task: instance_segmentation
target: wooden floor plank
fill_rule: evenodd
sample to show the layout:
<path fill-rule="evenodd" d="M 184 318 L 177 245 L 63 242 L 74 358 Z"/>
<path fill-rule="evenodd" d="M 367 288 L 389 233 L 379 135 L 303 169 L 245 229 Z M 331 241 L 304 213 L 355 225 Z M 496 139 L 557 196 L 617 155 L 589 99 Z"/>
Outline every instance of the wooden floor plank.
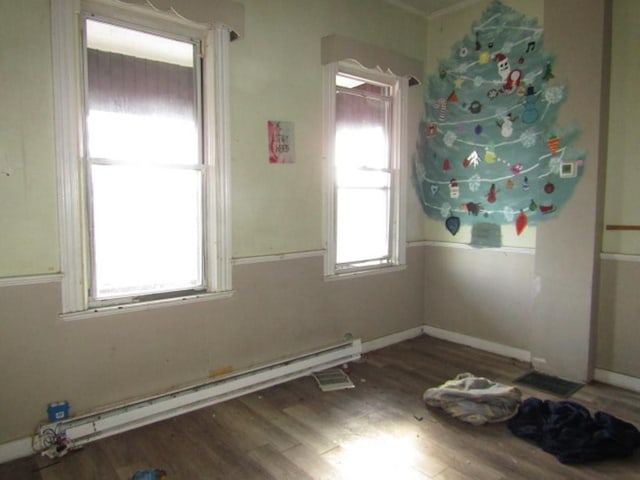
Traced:
<path fill-rule="evenodd" d="M 158 468 L 166 469 L 169 479 L 238 479 L 242 480 L 297 479 L 358 479 L 501 480 L 560 479 L 565 480 L 640 479 L 640 450 L 630 458 L 573 466 L 564 465 L 531 443 L 514 437 L 504 423 L 472 426 L 452 418 L 442 411 L 424 405 L 422 395 L 427 388 L 435 387 L 463 372 L 469 372 L 503 383 L 510 383 L 531 368 L 523 362 L 424 336 L 369 353 L 361 360 L 350 364 L 350 376 L 356 388 L 331 392 L 321 392 L 311 377 L 302 378 L 258 392 L 89 444 L 83 449 L 56 460 L 32 457 L 0 465 L 0 480 L 129 479 L 136 470 Z M 603 411 L 640 426 L 640 394 L 595 382 L 580 389 L 571 399 L 589 408 L 591 412 Z M 553 400 L 562 399 L 527 387 L 520 387 L 524 395 Z"/>

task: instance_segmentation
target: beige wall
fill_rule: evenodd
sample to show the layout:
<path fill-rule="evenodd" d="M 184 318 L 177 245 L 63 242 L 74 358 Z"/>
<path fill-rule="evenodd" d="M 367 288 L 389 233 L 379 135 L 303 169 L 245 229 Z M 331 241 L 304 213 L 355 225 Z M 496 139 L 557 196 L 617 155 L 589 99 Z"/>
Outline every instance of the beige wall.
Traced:
<path fill-rule="evenodd" d="M 236 266 L 234 270 L 235 295 L 229 299 L 74 321 L 61 321 L 56 314 L 60 309 L 60 287 L 58 283 L 0 288 L 0 365 L 0 378 L 5 394 L 0 396 L 0 443 L 29 435 L 40 421 L 46 419 L 46 403 L 68 399 L 74 414 L 91 411 L 99 407 L 161 392 L 179 386 L 206 379 L 209 371 L 229 367 L 238 370 L 341 341 L 347 332 L 366 341 L 421 325 L 422 311 L 423 254 L 421 248 L 409 248 L 406 271 L 326 282 L 322 278 L 322 256 Z"/>
<path fill-rule="evenodd" d="M 636 127 L 640 114 L 640 97 L 637 90 L 640 83 L 640 64 L 638 60 L 636 46 L 640 44 L 640 2 L 633 0 L 614 0 L 612 14 L 612 47 L 611 52 L 610 107 L 604 224 L 640 225 L 638 186 L 640 179 L 640 164 L 636 158 L 640 143 Z M 603 251 L 609 254 L 601 263 L 596 367 L 603 369 L 640 378 L 640 340 L 637 334 L 640 327 L 640 298 L 637 293 L 640 276 L 640 231 L 609 231 L 603 230 Z"/>
<path fill-rule="evenodd" d="M 621 261 L 613 259 L 601 261 L 599 316 L 597 336 L 597 348 L 596 367 L 606 370 L 635 377 L 640 377 L 640 342 L 638 334 L 640 326 L 640 295 L 638 295 L 638 286 L 640 279 L 640 261 Z"/>
<path fill-rule="evenodd" d="M 245 36 L 230 46 L 231 70 L 233 256 L 242 260 L 233 266 L 234 294 L 231 298 L 74 321 L 60 320 L 60 283 L 14 285 L 0 278 L 0 373 L 0 443 L 27 436 L 46 415 L 47 402 L 68 400 L 75 414 L 206 379 L 209 371 L 228 366 L 240 369 L 340 341 L 347 332 L 365 341 L 422 325 L 423 250 L 419 247 L 409 248 L 405 271 L 325 282 L 321 254 L 285 260 L 246 263 L 247 257 L 315 251 L 323 249 L 322 221 L 321 92 L 320 38 L 330 34 L 342 34 L 421 60 L 425 57 L 426 21 L 378 1 L 244 0 L 246 19 Z M 15 169 L 11 177 L 0 176 L 0 277 L 50 273 L 59 271 L 56 220 L 56 184 L 53 134 L 49 0 L 27 0 L 23 2 L 3 2 L 0 20 L 0 102 L 0 167 L 6 159 Z M 268 165 L 266 128 L 267 120 L 286 120 L 295 122 L 296 163 L 292 165 Z M 423 216 L 412 192 L 409 195 L 408 239 L 420 239 Z M 420 87 L 410 89 L 410 145 L 415 145 L 422 93 Z"/>
<path fill-rule="evenodd" d="M 425 248 L 425 323 L 430 326 L 503 345 L 528 351 L 529 347 L 531 312 L 533 301 L 533 277 L 534 255 L 530 253 L 500 252 L 438 246 Z"/>

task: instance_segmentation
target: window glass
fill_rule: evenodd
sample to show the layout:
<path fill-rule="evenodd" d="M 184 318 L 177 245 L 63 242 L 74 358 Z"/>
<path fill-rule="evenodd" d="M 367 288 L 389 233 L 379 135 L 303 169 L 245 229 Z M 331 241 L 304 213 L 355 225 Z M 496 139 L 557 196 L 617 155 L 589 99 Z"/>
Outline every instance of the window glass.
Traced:
<path fill-rule="evenodd" d="M 193 12 L 198 19 L 188 19 L 175 12 L 118 0 L 51 1 L 52 61 L 53 89 L 57 100 L 54 106 L 59 199 L 62 317 L 78 319 L 97 314 L 125 312 L 151 301 L 143 308 L 157 308 L 178 302 L 231 295 L 232 276 L 230 238 L 230 168 L 229 45 L 232 38 L 226 24 L 205 20 L 212 10 L 202 5 Z"/>
<path fill-rule="evenodd" d="M 352 75 L 339 73 L 336 78 L 335 148 L 334 157 L 335 209 L 335 258 L 337 270 L 359 266 L 385 263 L 390 260 L 390 235 L 392 172 L 390 168 L 390 143 L 391 99 L 388 86 L 382 86 Z"/>
<path fill-rule="evenodd" d="M 145 295 L 204 288 L 203 190 L 204 173 L 199 124 L 199 92 L 196 44 L 187 40 L 180 40 L 91 19 L 86 19 L 86 146 L 91 248 L 91 299 L 96 302 L 122 297 L 137 297 Z"/>
<path fill-rule="evenodd" d="M 150 169 L 133 166 L 98 165 L 93 165 L 91 174 L 93 194 L 93 248 L 95 267 L 95 298 L 106 298 L 146 294 L 197 288 L 203 284 L 201 258 L 202 254 L 200 209 L 202 203 L 200 173 L 192 170 Z"/>

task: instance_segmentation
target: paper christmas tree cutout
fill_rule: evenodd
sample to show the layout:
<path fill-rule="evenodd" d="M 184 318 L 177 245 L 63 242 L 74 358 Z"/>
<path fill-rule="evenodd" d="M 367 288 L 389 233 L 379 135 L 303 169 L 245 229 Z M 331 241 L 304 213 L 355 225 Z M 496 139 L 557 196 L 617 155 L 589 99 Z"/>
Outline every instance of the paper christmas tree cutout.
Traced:
<path fill-rule="evenodd" d="M 559 109 L 566 96 L 566 87 L 553 82 L 554 58 L 543 50 L 543 30 L 534 19 L 530 19 L 495 0 L 472 27 L 470 33 L 452 47 L 450 57 L 440 63 L 438 73 L 429 77 L 425 99 L 425 116 L 420 126 L 420 136 L 413 169 L 414 183 L 425 213 L 441 222 L 453 236 L 458 229 L 450 226 L 485 223 L 511 225 L 519 235 L 526 226 L 554 217 L 572 194 L 582 169 L 584 155 L 571 147 L 577 136 L 577 127 L 561 128 L 556 123 Z"/>

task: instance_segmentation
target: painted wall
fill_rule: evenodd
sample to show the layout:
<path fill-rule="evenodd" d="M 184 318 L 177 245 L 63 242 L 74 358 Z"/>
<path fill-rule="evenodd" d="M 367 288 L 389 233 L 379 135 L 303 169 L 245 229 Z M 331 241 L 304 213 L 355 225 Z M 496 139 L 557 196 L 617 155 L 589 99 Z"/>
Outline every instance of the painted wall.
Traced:
<path fill-rule="evenodd" d="M 424 260 L 421 247 L 408 250 L 408 267 L 406 271 L 327 282 L 323 280 L 322 256 L 235 266 L 234 271 L 235 294 L 232 298 L 134 313 L 74 321 L 61 321 L 56 314 L 60 309 L 60 283 L 0 288 L 0 363 L 5 366 L 0 371 L 4 394 L 0 396 L 0 443 L 30 435 L 38 423 L 46 419 L 46 403 L 67 399 L 74 414 L 92 411 L 99 407 L 153 394 L 206 379 L 210 371 L 228 367 L 238 370 L 339 342 L 347 332 L 366 341 L 421 325 L 422 311 L 422 284 Z"/>
<path fill-rule="evenodd" d="M 59 272 L 56 207 L 56 179 L 52 123 L 53 109 L 51 82 L 50 22 L 48 11 L 48 0 L 31 0 L 24 2 L 3 2 L 0 20 L 0 277 Z"/>
<path fill-rule="evenodd" d="M 425 21 L 382 2 L 342 1 L 246 1 L 246 37 L 231 45 L 232 125 L 232 151 L 233 253 L 235 258 L 277 253 L 323 249 L 322 220 L 322 125 L 320 44 L 318 39 L 330 34 L 341 34 L 421 60 L 425 57 Z M 291 165 L 268 165 L 266 145 L 266 125 L 268 120 L 286 120 L 295 122 L 296 163 Z M 422 215 L 414 193 L 409 191 L 408 240 L 421 240 Z M 421 87 L 410 88 L 410 125 L 415 125 L 420 114 Z M 418 129 L 409 128 L 409 145 L 415 145 Z"/>
<path fill-rule="evenodd" d="M 582 133 L 576 144 L 587 153 L 584 171 L 574 193 L 557 218 L 540 224 L 537 228 L 535 269 L 537 289 L 532 312 L 531 349 L 534 367 L 583 382 L 592 378 L 595 358 L 595 329 L 597 314 L 599 261 L 603 204 L 604 170 L 606 159 L 606 135 L 608 108 L 609 40 L 609 14 L 606 0 L 567 0 L 562 2 L 545 1 L 545 28 L 547 44 L 557 55 L 555 74 L 557 80 L 567 84 L 570 89 L 567 101 L 560 110 L 559 123 L 564 125 L 577 119 Z"/>
<path fill-rule="evenodd" d="M 503 345 L 528 351 L 530 334 L 531 310 L 533 303 L 533 279 L 534 257 L 533 252 L 528 253 L 499 251 L 485 251 L 447 246 L 431 246 L 425 248 L 425 323 L 430 326 Z"/>
<path fill-rule="evenodd" d="M 637 126 L 640 121 L 640 97 L 637 92 L 640 81 L 640 65 L 636 46 L 640 44 L 640 4 L 633 0 L 614 0 L 613 5 L 613 23 L 611 61 L 611 87 L 605 206 L 605 224 L 622 225 L 640 225 L 640 214 L 638 188 L 640 181 L 640 163 L 637 159 L 640 143 L 637 133 Z M 640 232 L 636 231 L 603 231 L 603 252 L 640 255 Z"/>
<path fill-rule="evenodd" d="M 545 25 L 545 48 L 557 56 L 554 71 L 557 81 L 569 85 L 569 98 L 560 110 L 560 125 L 578 119 L 583 133 L 576 145 L 588 153 L 585 172 L 574 194 L 557 219 L 541 223 L 530 237 L 513 242 L 503 236 L 506 245 L 535 247 L 535 255 L 529 257 L 524 253 L 473 251 L 440 247 L 429 247 L 426 252 L 425 323 L 531 352 L 536 368 L 573 379 L 586 380 L 592 375 L 594 331 L 598 294 L 598 262 L 605 155 L 607 118 L 606 81 L 608 66 L 604 60 L 607 34 L 605 30 L 606 2 L 602 0 L 553 2 L 513 1 L 509 5 L 537 18 Z M 448 47 L 467 32 L 472 21 L 478 18 L 487 4 L 482 2 L 429 23 L 429 68 L 434 71 L 433 55 L 448 56 Z M 425 227 L 427 239 L 452 241 L 442 226 L 427 220 Z M 435 264 L 441 267 L 433 273 L 430 266 Z M 440 262 L 443 255 L 450 260 L 445 263 Z M 466 241 L 464 236 L 455 241 Z"/>
<path fill-rule="evenodd" d="M 640 212 L 637 207 L 639 198 L 637 185 L 640 180 L 640 167 L 636 153 L 640 148 L 640 143 L 635 126 L 640 118 L 640 100 L 637 89 L 640 79 L 640 64 L 635 46 L 640 43 L 640 3 L 633 0 L 615 0 L 613 4 L 612 19 L 613 24 L 611 58 L 610 105 L 604 224 L 640 225 Z M 608 253 L 601 263 L 598 327 L 597 334 L 597 368 L 640 378 L 640 339 L 636 333 L 640 327 L 640 299 L 636 292 L 640 278 L 640 231 L 611 231 L 603 230 L 603 251 Z"/>
<path fill-rule="evenodd" d="M 466 35 L 470 35 L 472 23 L 481 18 L 483 12 L 491 2 L 487 0 L 483 0 L 474 3 L 467 7 L 445 15 L 437 16 L 429 20 L 427 46 L 426 76 L 437 74 L 439 62 L 448 58 L 452 53 L 450 47 Z M 424 229 L 424 237 L 431 241 L 466 244 L 471 243 L 471 226 L 462 226 L 456 235 L 452 236 L 446 229 L 443 221 L 435 220 L 425 216 Z M 502 235 L 502 242 L 505 246 L 521 248 L 535 248 L 535 227 L 529 227 L 519 236 L 515 234 L 515 229 L 509 225 L 501 227 Z M 530 17 L 536 18 L 539 24 L 543 25 L 544 0 L 504 0 L 504 4 L 509 6 Z M 424 105 L 421 111 L 424 115 Z"/>
<path fill-rule="evenodd" d="M 424 262 L 422 247 L 409 247 L 405 271 L 324 282 L 323 270 L 322 197 L 320 37 L 339 33 L 419 59 L 426 57 L 426 21 L 377 0 L 360 1 L 354 0 L 245 0 L 246 36 L 231 45 L 233 255 L 237 260 L 233 272 L 235 294 L 230 298 L 76 321 L 60 321 L 60 283 L 22 284 L 0 279 L 0 365 L 0 380 L 5 394 L 0 395 L 0 443 L 30 435 L 38 423 L 46 418 L 46 402 L 67 399 L 75 414 L 206 379 L 211 370 L 229 366 L 237 370 L 340 341 L 347 332 L 365 341 L 422 325 Z M 14 166 L 10 177 L 0 176 L 1 233 L 0 238 L 0 277 L 57 272 L 56 189 L 52 112 L 49 0 L 29 0 L 22 2 L 4 2 L 0 25 L 1 165 Z M 267 153 L 267 120 L 295 121 L 296 163 L 292 165 L 269 165 Z M 421 240 L 422 214 L 412 192 L 409 198 L 408 239 Z M 421 88 L 410 89 L 411 125 L 410 146 L 415 144 L 420 113 Z M 312 251 L 294 259 L 259 262 L 250 257 Z"/>
<path fill-rule="evenodd" d="M 640 281 L 640 263 L 636 257 L 636 261 L 628 261 L 612 259 L 604 259 L 601 263 L 599 303 L 597 330 L 596 368 L 633 377 L 640 377 L 640 339 L 637 333 L 640 327 L 640 297 L 638 293 L 638 285 Z"/>

